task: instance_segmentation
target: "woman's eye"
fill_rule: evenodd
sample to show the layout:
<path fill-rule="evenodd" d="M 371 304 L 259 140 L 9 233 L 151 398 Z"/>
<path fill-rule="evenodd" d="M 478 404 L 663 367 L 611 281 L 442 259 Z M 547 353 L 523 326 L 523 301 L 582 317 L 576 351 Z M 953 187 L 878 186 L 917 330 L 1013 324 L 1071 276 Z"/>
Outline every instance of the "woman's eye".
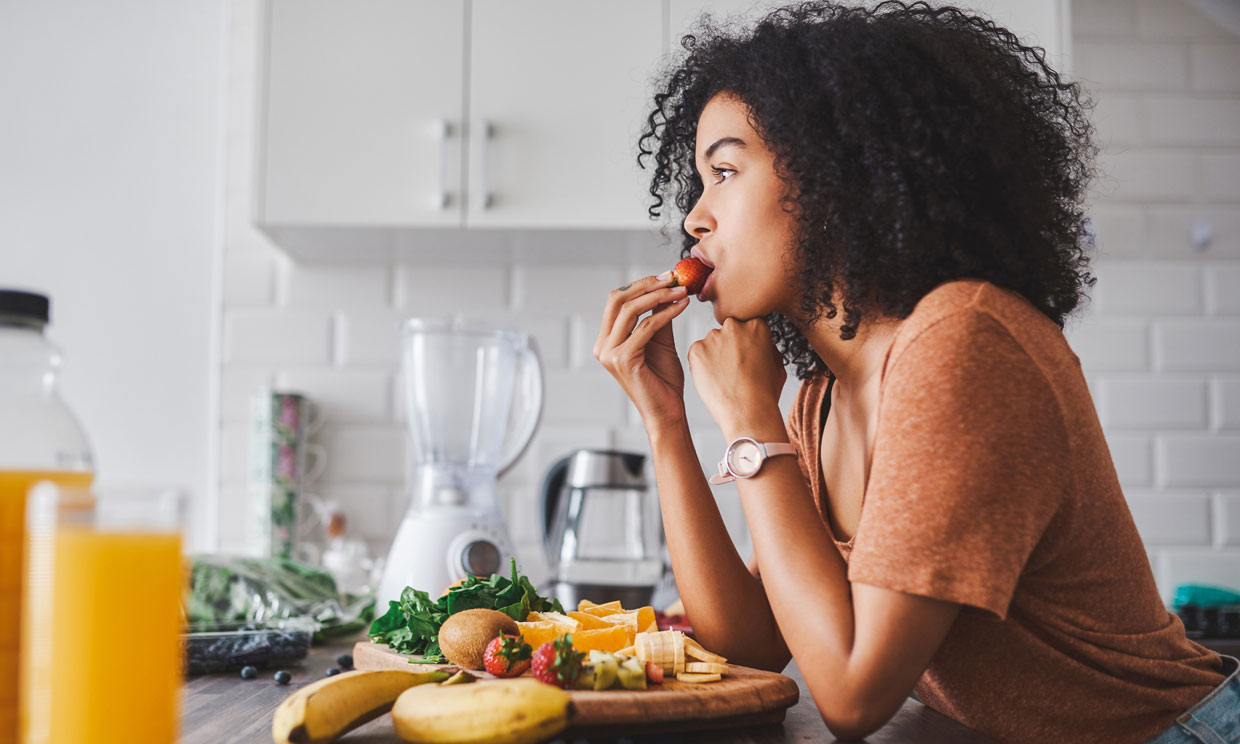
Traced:
<path fill-rule="evenodd" d="M 711 171 L 715 179 L 714 183 L 720 183 L 730 177 L 730 175 L 735 173 L 735 169 L 725 168 L 720 168 L 711 166 Z M 725 178 L 724 174 L 730 174 Z"/>

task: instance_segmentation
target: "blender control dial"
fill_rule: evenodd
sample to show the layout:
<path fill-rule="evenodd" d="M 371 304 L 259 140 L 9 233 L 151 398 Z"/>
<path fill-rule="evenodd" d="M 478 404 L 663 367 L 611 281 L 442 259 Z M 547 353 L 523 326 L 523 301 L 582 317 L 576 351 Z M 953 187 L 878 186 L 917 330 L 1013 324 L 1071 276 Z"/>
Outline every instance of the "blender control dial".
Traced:
<path fill-rule="evenodd" d="M 461 566 L 466 573 L 470 575 L 485 577 L 497 572 L 500 566 L 501 552 L 498 546 L 487 540 L 481 539 L 466 544 L 461 553 Z"/>

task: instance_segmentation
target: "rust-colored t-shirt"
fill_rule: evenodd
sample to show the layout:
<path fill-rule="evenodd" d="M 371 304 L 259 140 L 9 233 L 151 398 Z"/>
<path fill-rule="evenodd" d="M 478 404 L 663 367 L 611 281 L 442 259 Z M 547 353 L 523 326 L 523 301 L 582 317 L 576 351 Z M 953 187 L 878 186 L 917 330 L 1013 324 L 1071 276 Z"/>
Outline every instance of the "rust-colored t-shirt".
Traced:
<path fill-rule="evenodd" d="M 1000 742 L 1141 742 L 1160 731 L 1222 681 L 1220 657 L 1186 638 L 1181 622 L 1161 604 L 1146 554 L 1126 504 L 1078 361 L 1058 327 L 1020 295 L 979 280 L 944 283 L 922 299 L 899 329 L 887 353 L 880 388 L 878 424 L 859 525 L 852 540 L 836 543 L 848 562 L 848 580 L 963 604 L 962 610 L 914 691 L 924 703 Z M 787 421 L 814 498 L 828 528 L 827 493 L 817 455 L 829 403 L 827 374 L 805 381 Z"/>

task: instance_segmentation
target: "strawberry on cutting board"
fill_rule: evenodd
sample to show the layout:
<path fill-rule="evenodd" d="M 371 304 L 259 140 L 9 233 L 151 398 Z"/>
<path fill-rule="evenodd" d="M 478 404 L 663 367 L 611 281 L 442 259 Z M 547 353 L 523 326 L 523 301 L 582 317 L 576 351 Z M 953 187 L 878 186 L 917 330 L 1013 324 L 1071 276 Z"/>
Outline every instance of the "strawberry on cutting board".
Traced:
<path fill-rule="evenodd" d="M 711 268 L 695 257 L 688 257 L 679 261 L 672 270 L 672 286 L 686 286 L 688 295 L 696 295 L 702 290 L 708 276 L 712 272 Z"/>
<path fill-rule="evenodd" d="M 573 649 L 571 634 L 565 634 L 556 639 L 542 644 L 533 654 L 531 669 L 531 676 L 541 682 L 565 689 L 572 688 L 582 670 L 585 654 Z"/>
<path fill-rule="evenodd" d="M 490 641 L 484 651 L 483 660 L 485 670 L 498 677 L 511 677 L 520 676 L 530 667 L 533 650 L 529 644 L 525 643 L 519 635 L 513 635 L 501 634 Z"/>

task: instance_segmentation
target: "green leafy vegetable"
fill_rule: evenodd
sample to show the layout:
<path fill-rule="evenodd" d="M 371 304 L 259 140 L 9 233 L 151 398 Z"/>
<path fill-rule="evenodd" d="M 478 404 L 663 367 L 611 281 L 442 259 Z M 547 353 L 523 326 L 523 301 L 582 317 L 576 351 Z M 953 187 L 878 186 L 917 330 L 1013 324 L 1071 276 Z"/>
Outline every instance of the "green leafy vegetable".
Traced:
<path fill-rule="evenodd" d="M 368 634 L 372 641 L 388 645 L 391 649 L 400 653 L 423 655 L 423 660 L 410 660 L 410 663 L 441 663 L 447 660 L 441 654 L 438 642 L 439 629 L 450 615 L 464 610 L 480 608 L 497 610 L 522 623 L 531 611 L 565 611 L 559 601 L 542 598 L 527 577 L 519 573 L 514 558 L 511 562 L 511 577 L 494 574 L 487 578 L 469 577 L 437 600 L 431 600 L 427 592 L 408 587 L 403 591 L 399 601 L 390 601 L 388 611 L 371 624 Z"/>
<path fill-rule="evenodd" d="M 189 586 L 183 603 L 186 619 L 192 628 L 233 623 L 253 623 L 306 617 L 313 621 L 316 642 L 354 636 L 371 624 L 376 610 L 374 596 L 340 595 L 331 573 L 282 558 L 262 558 L 209 554 L 194 555 Z"/>

